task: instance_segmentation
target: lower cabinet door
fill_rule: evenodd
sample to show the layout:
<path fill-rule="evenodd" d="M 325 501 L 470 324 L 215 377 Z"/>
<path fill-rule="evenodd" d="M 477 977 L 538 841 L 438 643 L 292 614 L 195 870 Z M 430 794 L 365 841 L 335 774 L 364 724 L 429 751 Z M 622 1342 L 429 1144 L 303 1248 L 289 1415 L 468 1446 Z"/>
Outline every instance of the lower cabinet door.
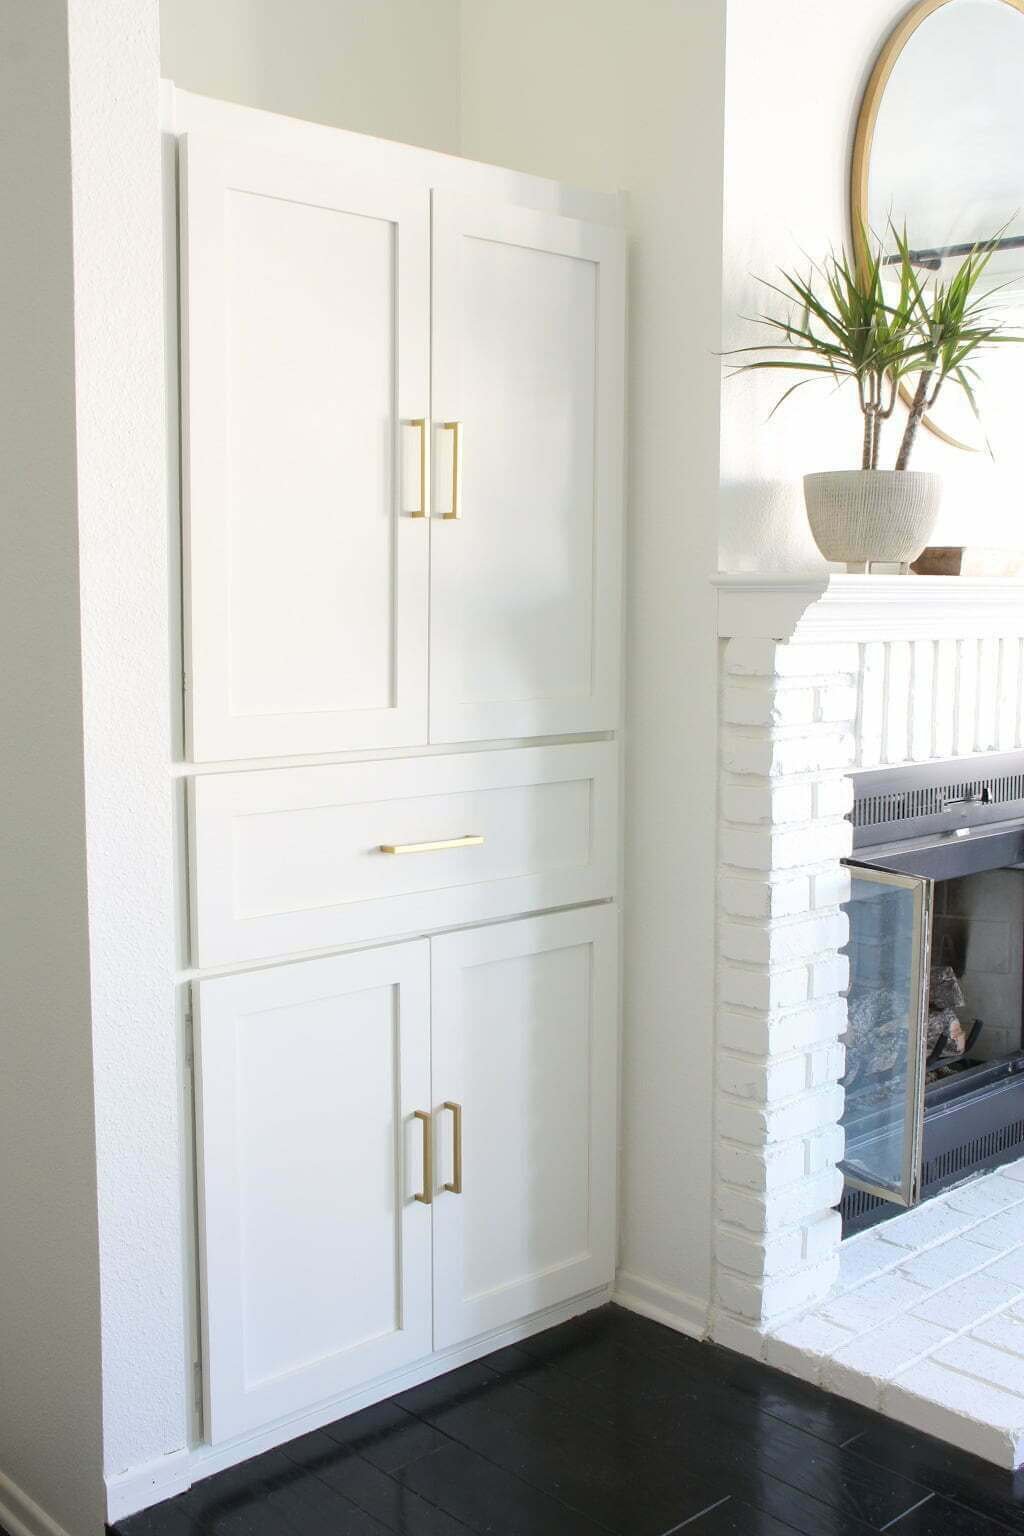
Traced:
<path fill-rule="evenodd" d="M 436 1141 L 434 1217 L 434 1344 L 440 1350 L 610 1282 L 614 1265 L 616 1136 L 617 915 L 613 906 L 600 906 L 442 936 L 431 941 L 432 1071 Z"/>
<path fill-rule="evenodd" d="M 429 951 L 427 940 L 204 981 L 198 988 L 199 1173 L 207 1428 L 213 1443 L 327 1400 L 431 1352 L 431 1207 L 416 1197 L 429 1191 L 430 1168 L 429 1115 Z"/>

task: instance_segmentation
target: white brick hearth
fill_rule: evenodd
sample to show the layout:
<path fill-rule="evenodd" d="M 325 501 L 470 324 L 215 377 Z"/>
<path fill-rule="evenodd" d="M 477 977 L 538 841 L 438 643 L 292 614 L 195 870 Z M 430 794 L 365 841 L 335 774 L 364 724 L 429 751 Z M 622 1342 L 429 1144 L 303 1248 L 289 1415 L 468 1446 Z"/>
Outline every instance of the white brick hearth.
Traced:
<path fill-rule="evenodd" d="M 850 887 L 840 860 L 851 850 L 849 770 L 1016 748 L 1024 744 L 1024 583 L 1006 580 L 841 576 L 795 579 L 720 577 L 721 725 L 714 1337 L 1001 1461 L 1024 1453 L 1024 1352 L 1014 1347 L 1024 1335 L 1024 1169 L 1000 1172 L 841 1246 L 839 1216 L 844 1054 L 847 919 L 841 908 Z"/>

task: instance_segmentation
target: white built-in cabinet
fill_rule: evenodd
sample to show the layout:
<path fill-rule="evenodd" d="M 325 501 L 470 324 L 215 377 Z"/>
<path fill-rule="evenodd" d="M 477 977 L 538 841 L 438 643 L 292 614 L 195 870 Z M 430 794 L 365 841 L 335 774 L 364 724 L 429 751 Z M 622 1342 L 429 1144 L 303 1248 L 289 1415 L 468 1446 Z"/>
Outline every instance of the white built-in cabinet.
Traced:
<path fill-rule="evenodd" d="M 201 1087 L 201 1205 L 210 1435 L 217 1442 L 333 1397 L 448 1346 L 474 1338 L 607 1283 L 614 1260 L 616 985 L 614 908 L 601 905 L 202 982 L 199 1045 Z"/>
<path fill-rule="evenodd" d="M 620 603 L 622 552 L 624 254 L 616 225 L 568 215 L 574 197 L 514 200 L 511 174 L 477 167 L 464 179 L 423 154 L 191 99 L 179 141 L 179 191 L 185 720 L 204 1437 L 219 1446 L 327 1419 L 549 1319 L 576 1299 L 606 1295 L 614 1273 L 617 1124 Z"/>
<path fill-rule="evenodd" d="M 184 456 L 190 749 L 197 762 L 610 730 L 618 721 L 623 407 L 624 266 L 621 233 L 609 227 L 445 191 L 419 183 L 353 176 L 344 167 L 190 133 L 183 142 L 182 253 Z"/>

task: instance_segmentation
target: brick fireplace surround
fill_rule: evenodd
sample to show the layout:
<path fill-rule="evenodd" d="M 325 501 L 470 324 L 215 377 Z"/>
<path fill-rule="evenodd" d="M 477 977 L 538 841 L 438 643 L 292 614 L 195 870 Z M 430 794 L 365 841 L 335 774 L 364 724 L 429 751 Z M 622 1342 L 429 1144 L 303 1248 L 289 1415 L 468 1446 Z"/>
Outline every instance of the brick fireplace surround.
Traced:
<path fill-rule="evenodd" d="M 1024 1460 L 1024 1164 L 998 1172 L 841 1245 L 839 1215 L 844 1052 L 847 920 L 840 906 L 849 894 L 842 858 L 851 851 L 851 770 L 1024 747 L 1024 582 L 1018 580 L 831 575 L 810 578 L 718 577 L 721 701 L 716 1132 L 716 1203 L 713 1335 L 722 1343 L 818 1382 L 1008 1466 Z M 926 1324 L 948 1286 L 961 1286 L 989 1305 L 960 1308 L 956 1322 Z"/>

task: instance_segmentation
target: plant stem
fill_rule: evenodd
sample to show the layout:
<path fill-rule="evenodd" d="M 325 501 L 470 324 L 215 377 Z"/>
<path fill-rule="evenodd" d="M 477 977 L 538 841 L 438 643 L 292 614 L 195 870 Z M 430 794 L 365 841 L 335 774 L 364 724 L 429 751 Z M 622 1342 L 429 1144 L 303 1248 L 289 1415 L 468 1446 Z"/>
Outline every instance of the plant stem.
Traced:
<path fill-rule="evenodd" d="M 865 404 L 863 408 L 864 422 L 864 428 L 862 458 L 862 469 L 868 469 L 872 468 L 872 459 L 874 452 L 874 441 L 875 409 L 872 404 Z"/>
<path fill-rule="evenodd" d="M 905 470 L 915 441 L 918 428 L 927 408 L 929 387 L 933 370 L 926 370 L 920 374 L 910 410 L 895 467 L 899 470 Z"/>

